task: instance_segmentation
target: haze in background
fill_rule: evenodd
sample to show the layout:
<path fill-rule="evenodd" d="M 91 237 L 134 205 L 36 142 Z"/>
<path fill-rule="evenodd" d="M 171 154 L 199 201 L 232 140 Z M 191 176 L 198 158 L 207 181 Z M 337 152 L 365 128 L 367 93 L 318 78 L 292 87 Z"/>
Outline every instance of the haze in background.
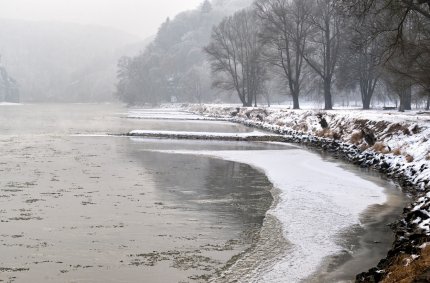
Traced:
<path fill-rule="evenodd" d="M 72 23 L 101 25 L 118 29 L 137 36 L 143 39 L 156 33 L 159 26 L 167 17 L 173 17 L 178 13 L 182 11 L 194 8 L 203 1 L 199 0 L 125 0 L 72 0 L 0 0 L 0 18 L 39 21 L 68 22 Z"/>
<path fill-rule="evenodd" d="M 199 72 L 202 76 L 198 93 L 210 93 L 209 69 L 205 64 L 203 48 L 208 43 L 212 27 L 220 22 L 223 17 L 251 4 L 252 0 L 213 0 L 211 4 L 202 0 L 183 0 L 179 1 L 163 0 L 77 0 L 73 1 L 59 0 L 0 0 L 0 65 L 16 83 L 19 99 L 22 103 L 43 102 L 104 102 L 116 101 L 119 96 L 116 88 L 119 59 L 125 56 L 132 58 L 144 52 L 149 43 L 153 42 L 150 54 L 160 56 L 164 59 L 157 64 L 161 72 L 152 72 L 156 76 L 154 80 L 166 84 L 160 79 L 171 78 L 167 88 L 172 88 L 172 78 L 182 78 L 181 83 L 193 82 L 192 78 Z M 152 95 L 158 97 L 164 96 L 169 97 L 179 96 L 178 94 L 152 91 Z M 137 88 L 138 94 L 145 92 L 143 88 Z"/>
<path fill-rule="evenodd" d="M 115 99 L 115 91 L 117 64 L 119 57 L 126 55 L 134 56 L 143 50 L 157 32 L 162 22 L 165 22 L 167 17 L 173 18 L 180 12 L 198 7 L 202 0 L 183 0 L 179 1 L 163 0 L 43 0 L 0 0 L 0 66 L 17 82 L 20 101 L 25 102 L 94 102 L 111 101 Z"/>

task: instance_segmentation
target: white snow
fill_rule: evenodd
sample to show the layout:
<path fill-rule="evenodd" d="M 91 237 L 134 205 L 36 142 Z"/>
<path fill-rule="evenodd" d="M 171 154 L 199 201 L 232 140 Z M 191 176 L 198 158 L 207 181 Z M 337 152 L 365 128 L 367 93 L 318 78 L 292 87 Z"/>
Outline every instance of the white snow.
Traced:
<path fill-rule="evenodd" d="M 178 131 L 165 131 L 143 130 L 134 130 L 129 133 L 129 135 L 136 136 L 142 135 L 143 136 L 147 135 L 148 136 L 168 136 L 172 137 L 179 136 L 183 136 L 185 135 L 191 137 L 208 137 L 206 138 L 215 137 L 237 137 L 241 138 L 258 137 L 266 136 L 269 134 L 258 131 L 239 133 L 223 133 L 219 132 L 215 133 L 216 132 L 200 132 Z"/>
<path fill-rule="evenodd" d="M 0 106 L 14 106 L 23 105 L 20 103 L 16 103 L 4 102 L 0 102 Z"/>
<path fill-rule="evenodd" d="M 281 190 L 280 201 L 276 207 L 268 212 L 274 215 L 283 225 L 284 236 L 292 244 L 292 248 L 288 250 L 282 260 L 263 273 L 251 274 L 249 278 L 243 278 L 244 282 L 297 282 L 306 278 L 316 271 L 324 258 L 341 251 L 342 247 L 335 243 L 340 232 L 355 224 L 360 224 L 359 215 L 371 204 L 383 204 L 386 200 L 382 188 L 351 173 L 335 164 L 324 161 L 320 156 L 301 149 L 286 149 L 288 150 L 248 151 L 161 151 L 174 154 L 189 154 L 204 155 L 247 164 L 263 170 L 275 187 Z"/>

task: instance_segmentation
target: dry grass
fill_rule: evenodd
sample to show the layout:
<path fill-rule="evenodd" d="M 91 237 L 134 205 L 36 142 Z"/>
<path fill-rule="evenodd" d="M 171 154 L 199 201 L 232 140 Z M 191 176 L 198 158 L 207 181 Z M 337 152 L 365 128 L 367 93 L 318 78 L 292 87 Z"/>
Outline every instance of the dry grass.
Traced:
<path fill-rule="evenodd" d="M 309 129 L 307 123 L 303 122 L 299 124 L 294 126 L 293 129 L 297 131 L 304 132 L 304 133 L 308 132 Z"/>
<path fill-rule="evenodd" d="M 430 161 L 430 153 L 428 153 L 426 159 L 428 161 Z"/>
<path fill-rule="evenodd" d="M 413 162 L 414 161 L 414 157 L 412 155 L 408 154 L 405 156 L 406 161 L 409 163 Z"/>
<path fill-rule="evenodd" d="M 393 150 L 393 154 L 396 156 L 398 156 L 402 154 L 401 149 L 399 148 L 397 148 Z"/>
<path fill-rule="evenodd" d="M 362 141 L 363 139 L 363 135 L 361 131 L 356 131 L 352 133 L 350 140 L 351 143 L 355 145 L 359 145 Z"/>
<path fill-rule="evenodd" d="M 417 260 L 412 260 L 411 255 L 401 255 L 395 260 L 394 264 L 390 266 L 387 270 L 387 275 L 381 283 L 410 283 L 414 282 L 417 277 L 423 274 L 430 269 L 430 247 L 427 247 L 422 250 L 421 256 Z"/>
<path fill-rule="evenodd" d="M 381 142 L 377 142 L 373 147 L 373 149 L 375 152 L 379 152 L 384 154 L 388 154 L 390 152 L 388 147 L 385 144 Z"/>
<path fill-rule="evenodd" d="M 374 126 L 374 131 L 379 134 L 380 133 L 382 133 L 386 128 L 387 130 L 387 128 L 389 124 L 389 122 L 385 121 L 378 121 Z"/>
<path fill-rule="evenodd" d="M 339 132 L 333 132 L 333 133 L 332 135 L 334 140 L 340 140 L 342 139 L 342 135 L 343 131 Z"/>
<path fill-rule="evenodd" d="M 333 134 L 331 130 L 329 129 L 323 129 L 319 131 L 316 134 L 316 136 L 326 138 L 333 138 Z"/>
<path fill-rule="evenodd" d="M 277 126 L 284 127 L 286 125 L 285 122 L 281 121 L 277 121 L 276 124 Z"/>
<path fill-rule="evenodd" d="M 411 135 L 411 133 L 409 129 L 405 126 L 398 123 L 394 123 L 396 124 L 392 124 L 387 130 L 386 133 L 389 134 L 395 134 L 399 132 L 401 132 L 406 135 Z"/>

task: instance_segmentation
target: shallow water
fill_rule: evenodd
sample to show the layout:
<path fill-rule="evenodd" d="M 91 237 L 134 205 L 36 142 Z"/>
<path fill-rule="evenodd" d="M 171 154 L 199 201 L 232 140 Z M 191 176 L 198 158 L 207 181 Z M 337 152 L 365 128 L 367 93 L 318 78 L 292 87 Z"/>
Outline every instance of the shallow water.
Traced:
<path fill-rule="evenodd" d="M 267 177 L 271 175 L 260 168 L 260 164 L 249 162 L 261 156 L 275 163 L 272 153 L 285 163 L 296 152 L 304 156 L 309 153 L 296 147 L 280 144 L 146 139 L 104 136 L 108 134 L 121 134 L 135 129 L 207 132 L 249 132 L 254 130 L 226 122 L 189 120 L 187 114 L 160 110 L 146 112 L 144 119 L 127 119 L 127 110 L 118 105 L 54 104 L 50 105 L 27 105 L 0 107 L 0 281 L 26 282 L 205 282 L 211 276 L 217 282 L 277 282 L 288 270 L 275 274 L 288 257 L 299 251 L 290 244 L 286 220 L 276 212 L 291 195 L 275 189 Z M 320 264 L 303 280 L 317 282 L 331 282 L 350 279 L 356 273 L 352 266 L 360 271 L 374 265 L 390 246 L 392 236 L 384 222 L 394 219 L 403 206 L 404 198 L 394 186 L 378 177 L 328 157 L 312 154 L 311 160 L 317 160 L 323 175 L 331 165 L 350 173 L 349 178 L 363 179 L 380 195 L 386 195 L 388 200 L 384 205 L 374 206 L 356 218 L 363 226 L 351 227 L 338 233 L 331 239 L 342 252 L 335 248 L 326 259 L 311 259 Z M 285 184 L 274 183 L 277 188 L 288 187 L 288 178 Z M 321 180 L 306 180 L 309 185 L 316 184 Z M 166 114 L 170 120 L 159 120 Z M 290 222 L 299 225 L 300 218 Z M 200 152 L 213 152 L 206 156 Z"/>

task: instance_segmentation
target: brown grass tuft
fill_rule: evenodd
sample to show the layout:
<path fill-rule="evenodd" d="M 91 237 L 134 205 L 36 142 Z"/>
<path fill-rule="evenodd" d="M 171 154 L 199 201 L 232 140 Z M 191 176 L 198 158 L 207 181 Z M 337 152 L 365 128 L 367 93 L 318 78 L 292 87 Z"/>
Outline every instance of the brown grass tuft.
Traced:
<path fill-rule="evenodd" d="M 307 123 L 303 122 L 299 124 L 294 126 L 293 129 L 297 131 L 304 132 L 304 133 L 308 132 L 309 128 L 308 130 L 308 126 Z"/>
<path fill-rule="evenodd" d="M 375 152 L 379 152 L 385 154 L 386 154 L 390 152 L 389 149 L 384 143 L 380 142 L 376 142 L 374 146 L 373 145 L 373 149 Z"/>
<path fill-rule="evenodd" d="M 414 157 L 412 155 L 408 154 L 405 156 L 406 161 L 409 163 L 413 162 L 414 161 Z"/>
<path fill-rule="evenodd" d="M 361 131 L 354 131 L 356 132 L 352 133 L 350 140 L 351 143 L 357 145 L 361 143 L 363 139 L 363 135 Z"/>
<path fill-rule="evenodd" d="M 333 134 L 331 130 L 329 129 L 323 129 L 319 131 L 315 134 L 319 137 L 328 138 L 332 138 L 333 136 Z"/>
<path fill-rule="evenodd" d="M 430 160 L 430 154 L 429 152 L 426 158 L 427 162 L 428 161 Z"/>
<path fill-rule="evenodd" d="M 396 156 L 398 156 L 402 154 L 401 151 L 401 149 L 399 148 L 397 148 L 393 150 L 393 154 Z"/>
<path fill-rule="evenodd" d="M 410 255 L 402 255 L 398 256 L 393 265 L 390 266 L 387 271 L 387 276 L 382 281 L 382 283 L 411 283 L 415 281 L 419 276 L 424 274 L 430 267 L 430 247 L 427 247 L 422 250 L 421 256 L 417 259 L 413 260 Z"/>

